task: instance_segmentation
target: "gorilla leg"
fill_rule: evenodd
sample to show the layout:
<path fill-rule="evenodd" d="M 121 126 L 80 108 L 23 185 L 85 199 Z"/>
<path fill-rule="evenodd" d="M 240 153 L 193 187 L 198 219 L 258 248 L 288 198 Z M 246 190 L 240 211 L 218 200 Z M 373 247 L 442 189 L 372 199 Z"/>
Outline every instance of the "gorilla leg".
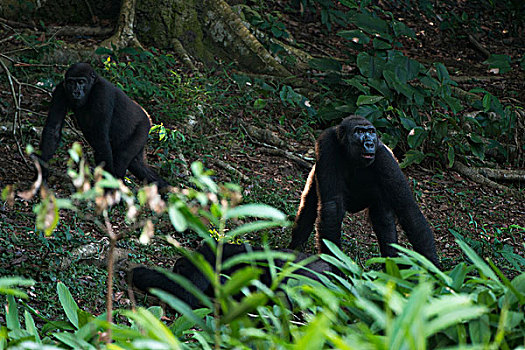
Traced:
<path fill-rule="evenodd" d="M 297 213 L 294 226 L 292 230 L 292 240 L 289 246 L 290 249 L 297 249 L 306 243 L 313 229 L 317 214 L 317 202 L 318 202 L 315 178 L 315 165 L 314 165 L 309 175 L 302 195 L 298 213 Z"/>
<path fill-rule="evenodd" d="M 335 200 L 321 203 L 318 209 L 318 215 L 316 225 L 316 241 L 318 249 L 321 253 L 331 254 L 331 252 L 322 240 L 327 239 L 335 244 L 339 247 L 341 247 L 341 228 L 343 217 L 345 212 L 342 198 L 336 198 Z"/>
<path fill-rule="evenodd" d="M 397 250 L 390 245 L 393 243 L 397 243 L 397 235 L 395 215 L 393 211 L 383 205 L 379 204 L 369 208 L 369 216 L 373 229 L 376 234 L 379 243 L 381 255 L 384 257 L 390 257 L 397 256 Z"/>
<path fill-rule="evenodd" d="M 134 157 L 129 165 L 129 169 L 131 173 L 137 177 L 141 181 L 146 180 L 147 183 L 156 183 L 159 188 L 161 189 L 169 186 L 169 184 L 163 179 L 152 169 L 146 164 L 144 151 L 140 151 L 142 152 L 135 157 Z"/>
<path fill-rule="evenodd" d="M 138 125 L 127 143 L 118 145 L 115 145 L 113 149 L 114 175 L 119 178 L 123 178 L 133 159 L 137 157 L 137 156 L 144 157 L 144 147 L 147 141 L 148 133 L 147 131 L 149 127 L 146 125 Z"/>

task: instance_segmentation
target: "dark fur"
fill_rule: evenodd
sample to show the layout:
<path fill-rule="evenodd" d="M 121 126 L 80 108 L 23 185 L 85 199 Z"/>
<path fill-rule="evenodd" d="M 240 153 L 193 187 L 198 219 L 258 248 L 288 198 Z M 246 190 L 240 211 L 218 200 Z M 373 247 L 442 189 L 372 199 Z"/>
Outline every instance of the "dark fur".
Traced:
<path fill-rule="evenodd" d="M 144 267 L 137 267 L 132 270 L 132 284 L 139 289 L 146 292 L 152 288 L 163 290 L 176 296 L 193 308 L 200 306 L 198 299 L 174 281 L 161 272 Z M 212 285 L 202 272 L 188 258 L 182 257 L 177 260 L 174 265 L 173 272 L 182 276 L 189 280 L 200 290 L 210 297 L 214 295 Z M 234 256 L 251 251 L 260 251 L 264 248 L 243 245 L 225 244 L 223 248 L 223 262 Z M 210 264 L 215 269 L 216 256 L 207 244 L 203 244 L 197 249 L 197 253 L 201 254 Z M 331 271 L 331 266 L 322 260 L 317 260 L 306 265 L 306 268 L 310 269 L 316 272 L 324 272 Z M 268 267 L 263 265 L 256 265 L 263 271 L 258 280 L 269 287 L 273 281 Z M 308 255 L 290 250 L 283 249 L 282 252 L 287 253 L 291 253 L 296 256 L 295 263 L 310 257 Z M 247 263 L 240 263 L 229 269 L 220 272 L 223 274 L 229 276 L 237 270 L 247 266 Z M 306 276 L 314 280 L 319 280 L 316 275 L 304 269 L 298 269 L 294 273 L 298 275 Z M 283 267 L 287 261 L 286 260 L 276 259 L 274 262 L 276 267 Z M 263 259 L 257 262 L 263 263 L 267 263 L 267 259 Z"/>
<path fill-rule="evenodd" d="M 73 110 L 76 121 L 84 136 L 94 150 L 95 161 L 97 165 L 103 164 L 106 171 L 119 178 L 124 178 L 127 168 L 141 181 L 145 180 L 149 183 L 156 182 L 160 188 L 165 187 L 169 185 L 146 164 L 144 148 L 146 144 L 151 123 L 150 119 L 142 107 L 128 97 L 125 93 L 97 74 L 88 63 L 78 63 L 71 66 L 65 74 L 65 80 L 58 85 L 53 93 L 50 109 L 42 135 L 40 146 L 41 153 L 40 157 L 44 166 L 44 178 L 47 178 L 47 161 L 52 158 L 58 146 L 65 117 L 68 110 Z"/>
<path fill-rule="evenodd" d="M 396 216 L 415 250 L 426 257 L 435 264 L 439 264 L 435 248 L 434 237 L 427 221 L 419 209 L 406 179 L 392 153 L 378 138 L 373 136 L 362 138 L 352 136 L 353 129 L 362 125 L 369 129 L 371 124 L 368 120 L 353 115 L 344 119 L 339 126 L 329 128 L 322 133 L 316 143 L 316 163 L 311 171 L 303 193 L 292 233 L 291 249 L 297 249 L 307 241 L 315 222 L 316 228 L 316 237 L 319 250 L 324 253 L 329 252 L 322 239 L 327 239 L 340 246 L 342 221 L 345 212 L 355 213 L 368 207 L 370 220 L 378 239 L 382 256 L 395 256 L 398 252 L 389 244 L 397 243 Z M 371 149 L 375 149 L 375 158 L 370 155 Z"/>

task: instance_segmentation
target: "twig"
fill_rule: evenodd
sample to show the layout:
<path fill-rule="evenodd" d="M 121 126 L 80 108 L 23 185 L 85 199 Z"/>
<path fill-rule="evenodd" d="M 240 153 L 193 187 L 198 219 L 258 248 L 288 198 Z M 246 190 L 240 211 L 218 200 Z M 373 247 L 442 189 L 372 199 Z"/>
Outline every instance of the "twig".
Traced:
<path fill-rule="evenodd" d="M 218 159 L 210 158 L 210 161 L 217 166 L 218 166 L 237 176 L 239 176 L 242 180 L 246 182 L 250 182 L 250 178 L 229 164 L 226 163 Z"/>
<path fill-rule="evenodd" d="M 8 68 L 2 60 L 0 60 L 0 64 L 4 71 L 8 80 L 11 92 L 15 107 L 15 111 L 13 119 L 13 124 L 12 133 L 17 146 L 17 148 L 26 166 L 30 169 L 30 167 L 26 159 L 16 136 L 16 130 L 18 115 L 20 112 L 20 102 L 21 96 L 20 91 L 21 87 L 18 84 L 19 93 L 17 99 L 17 96 L 14 85 L 13 80 L 17 81 L 10 72 Z"/>
<path fill-rule="evenodd" d="M 491 54 L 489 51 L 470 34 L 468 34 L 468 38 L 471 43 L 473 44 L 475 48 L 488 58 Z"/>

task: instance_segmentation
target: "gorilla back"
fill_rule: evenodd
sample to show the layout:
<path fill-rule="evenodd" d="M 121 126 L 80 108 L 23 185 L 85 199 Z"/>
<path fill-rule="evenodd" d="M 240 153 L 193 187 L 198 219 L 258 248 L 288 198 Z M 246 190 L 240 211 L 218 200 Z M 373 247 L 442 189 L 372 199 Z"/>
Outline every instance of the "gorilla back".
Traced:
<path fill-rule="evenodd" d="M 167 292 L 179 298 L 193 308 L 199 306 L 200 302 L 193 294 L 189 292 L 183 287 L 159 271 L 143 267 L 136 267 L 131 272 L 131 280 L 133 285 L 142 291 L 147 292 L 152 288 L 156 288 Z M 180 275 L 188 280 L 197 288 L 208 296 L 213 297 L 214 291 L 212 284 L 199 268 L 192 263 L 190 259 L 183 257 L 177 260 L 173 268 L 173 272 Z M 262 247 L 253 247 L 246 245 L 224 244 L 223 250 L 222 261 L 225 262 L 229 259 L 237 255 L 247 253 L 253 251 L 263 251 Z M 254 259 L 253 263 L 262 270 L 259 281 L 267 286 L 271 286 L 273 280 L 270 271 L 267 260 L 264 258 L 259 259 Z M 306 264 L 304 267 L 317 273 L 328 272 L 336 269 L 319 259 Z M 207 260 L 214 269 L 216 264 L 216 255 L 205 242 L 195 251 L 201 255 Z M 222 274 L 230 276 L 236 271 L 251 264 L 247 262 L 241 263 L 221 272 Z M 304 269 L 299 269 L 293 272 L 297 275 L 305 276 L 313 280 L 320 281 L 316 274 Z M 281 252 L 294 254 L 296 263 L 309 258 L 306 254 L 294 252 L 290 250 L 280 249 Z M 274 259 L 275 267 L 283 268 L 287 261 L 279 258 Z M 227 282 L 223 278 L 220 283 Z"/>
<path fill-rule="evenodd" d="M 128 97 L 125 93 L 97 74 L 88 63 L 78 63 L 73 65 L 67 70 L 64 81 L 58 84 L 53 94 L 50 108 L 41 139 L 40 148 L 44 171 L 44 178 L 47 178 L 47 161 L 52 158 L 58 146 L 65 117 L 68 110 L 72 110 L 77 123 L 86 139 L 94 151 L 96 165 L 103 164 L 105 170 L 119 178 L 124 178 L 127 168 L 141 181 L 145 180 L 150 183 L 157 183 L 159 187 L 165 187 L 169 185 L 146 164 L 144 148 L 146 144 L 151 123 L 149 117 L 142 107 Z"/>
<path fill-rule="evenodd" d="M 414 199 L 407 181 L 392 153 L 378 138 L 375 127 L 366 119 L 358 116 L 351 116 L 346 118 L 337 126 L 329 128 L 321 134 L 316 143 L 316 163 L 311 170 L 304 190 L 292 233 L 290 248 L 296 249 L 306 242 L 315 224 L 318 249 L 325 254 L 329 252 L 322 240 L 327 239 L 340 246 L 342 220 L 346 211 L 353 213 L 368 208 L 370 221 L 378 239 L 382 256 L 395 256 L 398 252 L 390 245 L 397 242 L 396 217 L 407 234 L 408 238 L 414 249 L 439 266 L 435 248 L 434 238 L 429 225 Z"/>

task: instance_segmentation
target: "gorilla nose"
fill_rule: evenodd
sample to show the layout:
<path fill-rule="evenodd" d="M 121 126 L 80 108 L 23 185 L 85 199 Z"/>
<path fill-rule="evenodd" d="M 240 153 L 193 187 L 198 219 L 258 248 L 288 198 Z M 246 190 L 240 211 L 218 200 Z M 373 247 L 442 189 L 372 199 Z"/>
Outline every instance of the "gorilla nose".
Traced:
<path fill-rule="evenodd" d="M 364 146 L 364 148 L 367 153 L 371 153 L 375 152 L 375 143 L 371 141 L 365 141 Z"/>

